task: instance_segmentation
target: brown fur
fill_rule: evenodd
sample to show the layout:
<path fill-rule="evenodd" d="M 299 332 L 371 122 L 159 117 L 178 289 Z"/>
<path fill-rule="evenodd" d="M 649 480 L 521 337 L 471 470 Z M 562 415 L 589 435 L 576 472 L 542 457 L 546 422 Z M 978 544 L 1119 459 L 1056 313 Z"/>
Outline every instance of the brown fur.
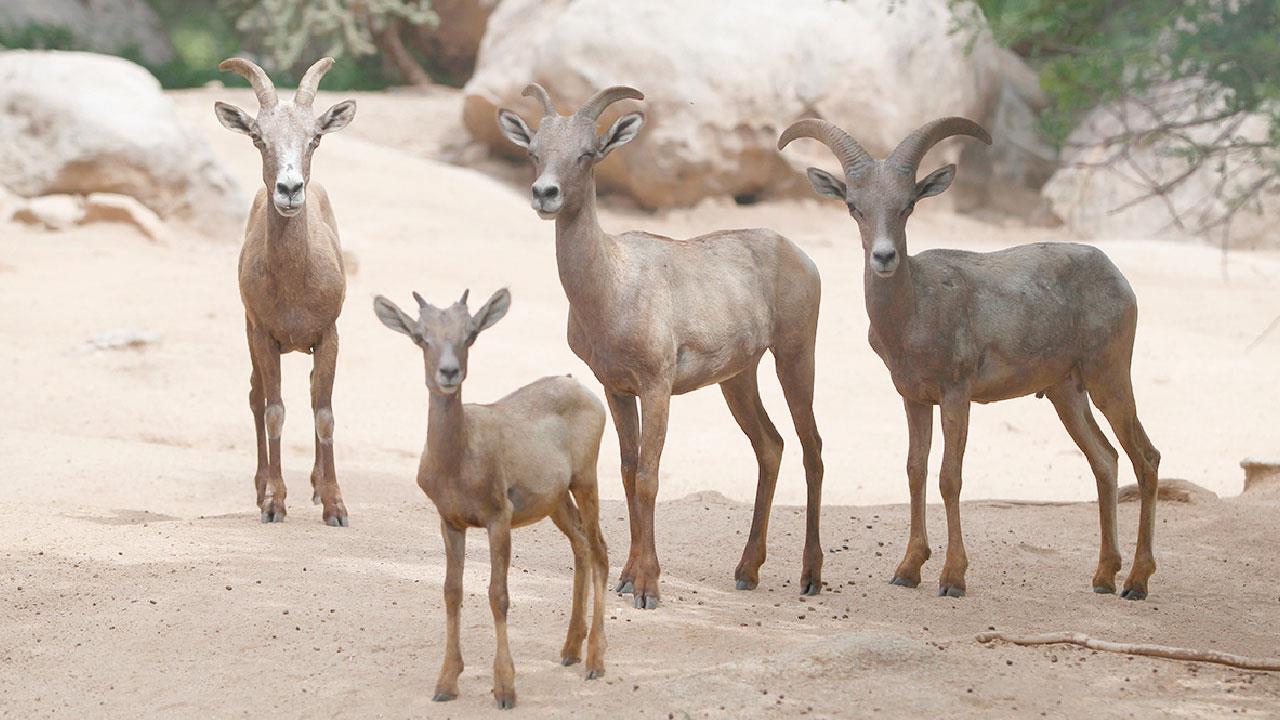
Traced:
<path fill-rule="evenodd" d="M 920 568 L 930 555 L 925 527 L 924 492 L 935 405 L 940 407 L 945 446 L 939 480 L 948 522 L 947 556 L 939 581 L 939 595 L 963 596 L 967 563 L 960 522 L 961 469 L 972 402 L 986 403 L 1036 393 L 1049 397 L 1066 429 L 1090 463 L 1098 485 L 1101 535 L 1100 559 L 1093 580 L 1094 591 L 1113 593 L 1120 560 L 1116 537 L 1117 454 L 1099 429 L 1089 409 L 1089 399 L 1103 412 L 1132 462 L 1140 485 L 1141 507 L 1135 559 L 1122 595 L 1130 599 L 1144 599 L 1155 564 L 1152 549 L 1159 455 L 1138 421 L 1130 374 L 1137 317 L 1136 299 L 1127 280 L 1101 250 L 1076 244 L 1031 244 L 986 254 L 942 249 L 907 256 L 905 225 L 917 200 L 944 192 L 955 174 L 951 164 L 916 182 L 916 167 L 928 148 L 948 135 L 965 134 L 990 142 L 985 130 L 963 118 L 944 118 L 916 130 L 884 161 L 873 160 L 844 132 L 823 121 L 801 120 L 783 133 L 779 148 L 798 137 L 816 137 L 833 149 L 845 168 L 844 181 L 813 167 L 808 171 L 816 192 L 845 201 L 859 227 L 866 256 L 865 287 L 871 346 L 884 361 L 905 404 L 909 427 L 908 476 L 912 503 L 908 549 L 891 582 L 912 587 L 920 582 Z"/>
<path fill-rule="evenodd" d="M 467 312 L 466 297 L 441 311 L 419 299 L 420 315 L 416 322 L 383 296 L 375 298 L 375 312 L 387 327 L 410 336 L 422 349 L 430 398 L 427 440 L 416 481 L 438 509 L 447 555 L 445 598 L 448 618 L 446 655 L 438 679 L 434 699 L 441 702 L 458 696 L 457 679 L 463 668 L 459 634 L 466 529 L 486 528 L 489 538 L 491 562 L 489 597 L 497 635 L 493 693 L 501 709 L 515 705 L 514 671 L 506 631 L 511 530 L 550 517 L 570 541 L 574 558 L 574 584 L 570 622 L 561 658 L 564 666 L 578 662 L 586 631 L 585 610 L 589 585 L 595 598 L 586 661 L 586 679 L 604 675 L 604 594 L 608 566 L 607 549 L 600 527 L 596 468 L 605 419 L 605 409 L 594 395 L 571 377 L 547 377 L 525 386 L 488 406 L 461 403 L 469 348 L 479 332 L 497 322 L 509 308 L 509 293 L 501 289 L 473 317 Z"/>
<path fill-rule="evenodd" d="M 610 236 L 598 226 L 593 168 L 610 150 L 632 140 L 644 120 L 639 112 L 622 116 L 603 137 L 596 137 L 596 119 L 606 104 L 626 97 L 643 99 L 637 90 L 615 87 L 600 92 L 573 116 L 559 116 L 542 87 L 533 84 L 525 92 L 541 99 L 545 113 L 536 134 L 515 114 L 502 109 L 498 122 L 509 140 L 527 148 L 539 176 L 533 187 L 533 205 L 543 218 L 555 218 L 559 276 L 569 302 L 568 344 L 603 384 L 619 437 L 623 483 L 630 513 L 631 546 L 618 589 L 633 592 L 636 608 L 657 607 L 659 571 L 654 525 L 660 458 L 665 440 L 671 396 L 719 383 L 732 413 L 755 450 L 759 468 L 755 509 L 750 534 L 735 575 L 739 589 L 754 589 L 765 557 L 768 521 L 782 453 L 782 439 L 764 410 L 757 389 L 756 368 L 765 350 L 771 351 L 803 448 L 808 492 L 806 537 L 800 587 L 806 595 L 820 591 L 822 556 L 819 527 L 822 474 L 821 443 L 812 410 L 815 342 L 820 293 L 818 269 L 797 246 L 771 230 L 725 230 L 682 242 L 640 231 Z"/>
<path fill-rule="evenodd" d="M 264 188 L 259 189 L 251 209 L 239 262 L 239 280 L 252 366 L 250 404 L 254 417 L 257 448 L 256 495 L 263 522 L 281 522 L 287 513 L 285 488 L 280 461 L 280 435 L 285 413 L 281 398 L 280 354 L 297 351 L 315 354 L 310 386 L 315 423 L 315 462 L 311 478 L 314 502 L 323 504 L 323 521 L 332 526 L 347 526 L 348 516 L 337 481 L 332 448 L 334 421 L 331 402 L 338 347 L 336 325 L 345 297 L 345 279 L 336 221 L 327 194 L 319 184 L 309 184 L 310 159 L 321 135 L 344 127 L 354 114 L 354 102 L 339 103 L 317 119 L 311 115 L 316 84 L 334 61 L 325 57 L 306 73 L 293 102 L 281 101 L 260 67 L 235 57 L 219 66 L 243 75 L 251 80 L 262 108 L 256 118 L 229 104 L 215 103 L 216 115 L 227 128 L 250 136 L 262 153 Z"/>

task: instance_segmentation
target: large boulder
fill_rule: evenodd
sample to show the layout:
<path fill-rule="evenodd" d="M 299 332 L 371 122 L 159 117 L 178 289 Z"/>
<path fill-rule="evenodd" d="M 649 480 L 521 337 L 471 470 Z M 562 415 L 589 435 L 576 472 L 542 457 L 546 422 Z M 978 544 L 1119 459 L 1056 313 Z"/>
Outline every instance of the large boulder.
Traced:
<path fill-rule="evenodd" d="M 1189 92 L 1199 94 L 1190 86 L 1179 84 L 1158 88 L 1140 102 L 1103 106 L 1092 111 L 1067 139 L 1062 165 L 1042 190 L 1053 211 L 1074 235 L 1087 239 L 1111 237 L 1223 241 L 1221 225 L 1215 221 L 1225 216 L 1244 191 L 1261 181 L 1280 159 L 1280 151 L 1263 152 L 1263 163 L 1247 152 L 1238 152 L 1190 170 L 1185 143 L 1151 131 L 1163 124 L 1185 122 L 1199 111 L 1185 100 Z M 1280 247 L 1280 197 L 1273 184 L 1235 212 L 1226 239 L 1231 247 Z M 1234 117 L 1182 129 L 1178 133 L 1193 142 L 1211 146 L 1225 136 L 1263 144 L 1269 140 L 1270 118 L 1259 115 Z M 1152 187 L 1173 182 L 1161 195 L 1153 194 Z M 1132 142 L 1112 142 L 1122 136 L 1133 138 Z"/>
<path fill-rule="evenodd" d="M 204 141 L 178 123 L 170 100 L 162 93 L 159 84 L 145 69 L 119 58 L 82 53 L 12 51 L 0 53 L 0 184 L 25 197 L 62 193 L 85 195 L 98 192 L 131 195 L 163 218 L 187 221 L 213 234 L 226 232 L 227 224 L 239 224 L 248 205 L 230 174 L 214 157 Z"/>
<path fill-rule="evenodd" d="M 432 0 L 431 9 L 440 18 L 437 26 L 419 26 L 411 29 L 410 41 L 415 47 L 426 55 L 437 68 L 449 76 L 452 81 L 462 82 L 470 78 L 474 70 L 478 53 L 491 14 L 500 0 Z"/>
<path fill-rule="evenodd" d="M 4 0 L 0 5 L 0 29 L 11 35 L 29 31 L 69 33 L 71 42 L 80 49 L 112 54 L 135 53 L 146 63 L 161 64 L 174 59 L 174 49 L 160 19 L 145 0 Z"/>
<path fill-rule="evenodd" d="M 823 117 L 846 128 L 874 153 L 888 153 L 909 131 L 938 116 L 963 115 L 984 123 L 990 119 L 998 90 L 998 65 L 988 33 L 954 32 L 955 12 L 973 12 L 943 0 L 886 3 L 882 0 L 796 0 L 784 3 L 773 0 L 649 0 L 641 4 L 609 0 L 504 0 L 491 15 L 475 74 L 465 88 L 464 123 L 471 135 L 500 154 L 518 158 L 518 150 L 499 135 L 495 118 L 499 106 L 519 110 L 535 125 L 540 115 L 537 103 L 520 95 L 531 80 L 545 85 L 563 111 L 575 109 L 597 89 L 614 84 L 628 84 L 644 92 L 647 124 L 633 145 L 615 154 L 596 171 L 601 189 L 623 192 L 649 208 L 688 205 L 708 196 L 734 196 L 741 199 L 810 193 L 802 169 L 811 164 L 837 168 L 829 153 L 815 143 L 798 143 L 780 155 L 775 148 L 779 132 L 800 117 Z M 957 159 L 961 141 L 947 141 L 927 163 L 929 167 Z M 602 118 L 602 125 L 636 104 L 622 102 Z"/>

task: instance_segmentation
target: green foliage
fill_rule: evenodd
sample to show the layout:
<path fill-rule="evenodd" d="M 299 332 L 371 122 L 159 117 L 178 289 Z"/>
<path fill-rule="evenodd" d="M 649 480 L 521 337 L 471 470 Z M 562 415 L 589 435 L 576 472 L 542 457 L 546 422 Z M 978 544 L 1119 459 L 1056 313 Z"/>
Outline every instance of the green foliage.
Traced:
<path fill-rule="evenodd" d="M 288 70 L 325 55 L 353 60 L 374 57 L 379 51 L 373 36 L 391 23 L 434 26 L 439 18 L 431 9 L 430 0 L 219 0 L 219 5 L 232 21 L 237 32 L 247 45 L 257 50 L 274 70 Z"/>
<path fill-rule="evenodd" d="M 70 30 L 64 27 L 38 24 L 33 24 L 24 28 L 12 30 L 6 30 L 0 29 L 0 47 L 14 49 L 55 50 L 77 50 L 81 49 L 74 36 Z"/>

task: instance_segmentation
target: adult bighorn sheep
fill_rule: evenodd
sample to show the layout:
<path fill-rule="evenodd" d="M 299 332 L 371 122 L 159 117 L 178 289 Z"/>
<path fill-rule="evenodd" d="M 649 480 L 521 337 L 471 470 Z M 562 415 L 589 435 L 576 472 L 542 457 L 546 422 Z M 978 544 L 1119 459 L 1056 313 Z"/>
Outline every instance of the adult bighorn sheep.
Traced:
<path fill-rule="evenodd" d="M 558 272 L 569 303 L 568 334 L 569 345 L 603 384 L 619 438 L 622 477 L 630 513 L 631 545 L 618 590 L 633 593 L 635 608 L 655 608 L 659 598 L 659 565 L 655 543 L 654 518 L 660 458 L 666 436 L 671 396 L 719 383 L 732 415 L 752 443 L 759 469 L 752 527 L 735 575 L 738 589 L 753 589 L 766 556 L 766 533 L 782 452 L 783 440 L 766 414 L 757 390 L 757 366 L 766 349 L 774 354 L 778 375 L 802 445 L 807 484 L 807 526 L 801 578 L 802 593 L 815 595 L 821 588 L 820 505 L 822 477 L 821 442 L 813 414 L 814 353 L 821 282 L 816 266 L 796 245 L 773 231 L 761 229 L 721 231 L 682 241 L 640 231 L 611 236 L 599 228 L 593 167 L 611 151 L 633 140 L 645 120 L 640 111 L 623 115 L 599 138 L 595 127 L 604 108 L 623 99 L 644 99 L 639 90 L 614 86 L 596 93 L 574 115 L 560 116 L 545 88 L 532 83 L 522 93 L 540 101 L 544 114 L 536 133 L 516 114 L 503 108 L 498 115 L 500 129 L 511 142 L 527 149 L 538 176 L 532 186 L 532 206 L 543 219 L 555 219 Z"/>
<path fill-rule="evenodd" d="M 605 419 L 604 407 L 591 392 L 570 377 L 547 377 L 525 386 L 490 405 L 461 404 L 461 385 L 466 378 L 469 349 L 479 333 L 505 316 L 511 299 L 506 289 L 497 291 L 473 317 L 467 310 L 467 294 L 446 309 L 435 308 L 414 292 L 420 313 L 415 321 L 384 296 L 375 297 L 374 312 L 388 328 L 407 335 L 422 348 L 430 398 L 426 445 L 420 462 L 417 482 L 438 509 L 447 556 L 445 595 L 447 614 L 447 649 L 433 698 L 440 702 L 457 697 L 457 679 L 463 668 L 459 639 L 466 529 L 474 526 L 488 529 L 491 563 L 489 598 L 497 634 L 493 693 L 501 709 L 515 705 L 514 670 L 506 633 L 511 530 L 550 517 L 570 541 L 574 558 L 574 583 L 569 630 L 562 652 L 562 665 L 577 663 L 586 631 L 585 610 L 589 583 L 595 595 L 586 662 L 586 679 L 604 675 L 604 596 L 608 563 L 606 543 L 600 528 L 596 468 Z"/>
<path fill-rule="evenodd" d="M 280 355 L 296 351 L 315 354 L 310 389 L 315 420 L 315 463 L 311 478 L 314 502 L 323 504 L 323 521 L 332 526 L 348 526 L 348 516 L 336 478 L 332 448 L 334 423 L 331 401 L 338 347 L 336 325 L 345 297 L 344 269 L 336 222 L 328 196 L 319 184 L 309 182 L 311 156 L 323 135 L 343 128 L 355 117 L 355 101 L 339 102 L 317 117 L 312 114 L 318 82 L 334 63 L 332 58 L 322 58 L 305 72 L 292 101 L 279 98 L 271 80 L 258 65 L 238 57 L 223 61 L 218 69 L 237 73 L 248 79 L 261 107 L 256 118 L 232 105 L 216 101 L 214 110 L 220 122 L 230 130 L 250 136 L 261 153 L 264 187 L 258 190 L 250 212 L 239 260 L 239 279 L 252 366 L 250 404 L 254 416 L 257 447 L 256 494 L 263 522 L 281 522 L 286 514 L 286 489 L 281 473 L 280 441 L 285 412 L 281 397 Z"/>
<path fill-rule="evenodd" d="M 1159 455 L 1137 418 L 1130 373 L 1137 317 L 1136 297 L 1124 276 L 1100 249 L 1076 244 L 1039 243 L 988 253 L 938 249 L 907 256 L 905 225 L 917 201 L 944 192 L 953 180 L 956 165 L 947 165 L 916 182 L 918 165 L 929 149 L 948 136 L 967 135 L 990 144 L 988 132 L 968 119 L 953 117 L 932 121 L 911 134 L 884 160 L 875 160 L 851 137 L 830 122 L 814 119 L 797 120 L 778 140 L 779 151 L 796 138 L 811 137 L 825 143 L 842 163 L 845 180 L 813 167 L 807 173 L 816 193 L 844 201 L 859 227 L 865 254 L 864 280 L 870 344 L 888 368 L 905 405 L 909 431 L 908 474 L 911 502 L 910 536 L 907 551 L 891 582 L 913 588 L 920 582 L 920 568 L 930 555 L 925 525 L 924 491 L 935 404 L 940 406 L 945 445 L 939 481 L 948 523 L 947 557 L 939 580 L 939 595 L 963 596 L 967 563 L 960 522 L 961 469 L 972 402 L 987 403 L 1034 393 L 1049 397 L 1068 432 L 1089 461 L 1098 486 L 1101 535 L 1100 559 L 1092 583 L 1096 592 L 1113 593 L 1121 562 L 1116 537 L 1117 455 L 1093 419 L 1089 399 L 1103 412 L 1132 462 L 1140 488 L 1141 506 L 1135 559 L 1122 596 L 1142 600 L 1155 565 L 1152 549 Z"/>

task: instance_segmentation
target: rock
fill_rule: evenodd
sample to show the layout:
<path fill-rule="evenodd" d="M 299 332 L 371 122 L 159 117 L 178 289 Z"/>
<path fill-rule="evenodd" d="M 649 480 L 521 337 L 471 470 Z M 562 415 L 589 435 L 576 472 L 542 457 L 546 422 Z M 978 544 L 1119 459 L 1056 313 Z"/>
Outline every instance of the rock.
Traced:
<path fill-rule="evenodd" d="M 5 0 L 0 6 L 0 30 L 12 35 L 34 26 L 68 32 L 75 46 L 80 49 L 112 54 L 137 52 L 142 60 L 154 66 L 174 60 L 175 53 L 167 32 L 158 16 L 145 0 Z"/>
<path fill-rule="evenodd" d="M 1280 493 L 1280 459 L 1247 458 L 1239 463 L 1246 473 L 1242 492 L 1247 494 L 1258 493 Z"/>
<path fill-rule="evenodd" d="M 612 84 L 632 85 L 647 94 L 644 104 L 619 103 L 601 119 L 602 127 L 622 112 L 642 106 L 648 119 L 637 140 L 598 166 L 597 179 L 600 189 L 625 193 L 647 208 L 688 206 L 707 196 L 734 197 L 747 202 L 764 196 L 812 196 L 803 170 L 810 165 L 839 169 L 829 152 L 814 142 L 798 143 L 780 155 L 775 148 L 779 133 L 791 122 L 805 116 L 820 116 L 848 129 L 872 152 L 885 155 L 911 130 L 941 115 L 964 115 L 983 123 L 990 120 L 999 86 L 998 65 L 988 33 L 981 33 L 968 53 L 969 34 L 952 31 L 955 18 L 947 2 L 911 2 L 798 0 L 786 4 L 772 0 L 651 0 L 641 5 L 600 0 L 504 0 L 491 15 L 475 74 L 465 88 L 464 123 L 470 134 L 496 152 L 517 159 L 522 152 L 499 135 L 495 118 L 499 106 L 519 110 L 535 127 L 541 113 L 536 102 L 520 96 L 529 81 L 542 82 L 564 111 L 578 108 L 594 91 Z M 952 140 L 939 146 L 921 168 L 925 172 L 956 158 L 963 141 Z"/>
<path fill-rule="evenodd" d="M 474 70 L 481 43 L 486 31 L 490 16 L 500 0 L 432 0 L 431 8 L 439 18 L 439 23 L 434 27 L 425 26 L 412 28 L 409 40 L 412 45 L 431 60 L 432 64 L 455 81 L 462 82 L 470 78 Z"/>
<path fill-rule="evenodd" d="M 96 222 L 118 222 L 132 225 L 149 239 L 155 241 L 164 241 L 167 236 L 167 229 L 157 214 L 131 196 L 103 193 L 95 193 L 84 199 L 84 214 L 80 221 L 80 225 Z"/>
<path fill-rule="evenodd" d="M 1109 162 L 1120 152 L 1120 146 L 1107 147 L 1102 140 L 1125 131 L 1124 116 L 1130 131 L 1140 134 L 1156 126 L 1155 116 L 1175 121 L 1189 118 L 1183 85 L 1158 88 L 1145 102 L 1095 108 L 1069 137 L 1060 168 L 1042 190 L 1054 213 L 1063 220 L 1072 233 L 1087 240 L 1100 237 L 1151 238 L 1182 240 L 1195 239 L 1197 227 L 1223 214 L 1237 191 L 1257 181 L 1270 166 L 1254 162 L 1247 153 L 1238 153 L 1221 163 L 1216 160 L 1206 163 L 1164 196 L 1138 199 L 1149 192 L 1138 179 L 1145 176 L 1157 183 L 1168 182 L 1188 171 L 1187 161 L 1175 151 L 1179 148 L 1167 140 L 1149 137 L 1129 145 L 1127 158 Z M 1280 236 L 1273 231 L 1280 219 L 1280 193 L 1263 192 L 1237 214 L 1231 224 L 1230 245 L 1235 248 L 1280 247 Z M 1248 141 L 1267 141 L 1270 122 L 1265 116 L 1249 116 L 1232 132 L 1230 126 L 1241 119 L 1229 119 L 1213 125 L 1193 127 L 1184 131 L 1192 141 L 1209 144 L 1225 132 Z M 1176 226 L 1169 207 L 1184 217 L 1186 228 Z M 1225 182 L 1229 192 L 1215 198 L 1217 187 Z M 1280 163 L 1280 152 L 1272 151 L 1272 159 Z M 1220 233 L 1214 233 L 1213 242 L 1221 242 Z M 1089 167 L 1105 163 L 1108 167 Z"/>
<path fill-rule="evenodd" d="M 16 205 L 11 217 L 13 221 L 36 226 L 51 230 L 62 230 L 80 223 L 85 213 L 83 199 L 77 196 L 58 194 L 31 199 Z"/>
<path fill-rule="evenodd" d="M 1161 478 L 1158 484 L 1157 497 L 1158 501 L 1170 501 L 1186 503 L 1200 503 L 1217 499 L 1217 494 L 1203 487 L 1182 479 L 1170 478 Z M 1131 484 L 1119 488 L 1117 498 L 1119 502 L 1137 502 L 1140 498 L 1140 492 L 1137 484 Z"/>
<path fill-rule="evenodd" d="M 0 182 L 26 198 L 57 193 L 83 194 L 105 192 L 132 196 L 162 218 L 187 221 L 210 235 L 231 234 L 242 224 L 247 203 L 229 172 L 216 160 L 203 140 L 178 123 L 170 100 L 161 92 L 159 84 L 146 70 L 126 60 L 86 53 L 12 51 L 0 52 Z"/>

